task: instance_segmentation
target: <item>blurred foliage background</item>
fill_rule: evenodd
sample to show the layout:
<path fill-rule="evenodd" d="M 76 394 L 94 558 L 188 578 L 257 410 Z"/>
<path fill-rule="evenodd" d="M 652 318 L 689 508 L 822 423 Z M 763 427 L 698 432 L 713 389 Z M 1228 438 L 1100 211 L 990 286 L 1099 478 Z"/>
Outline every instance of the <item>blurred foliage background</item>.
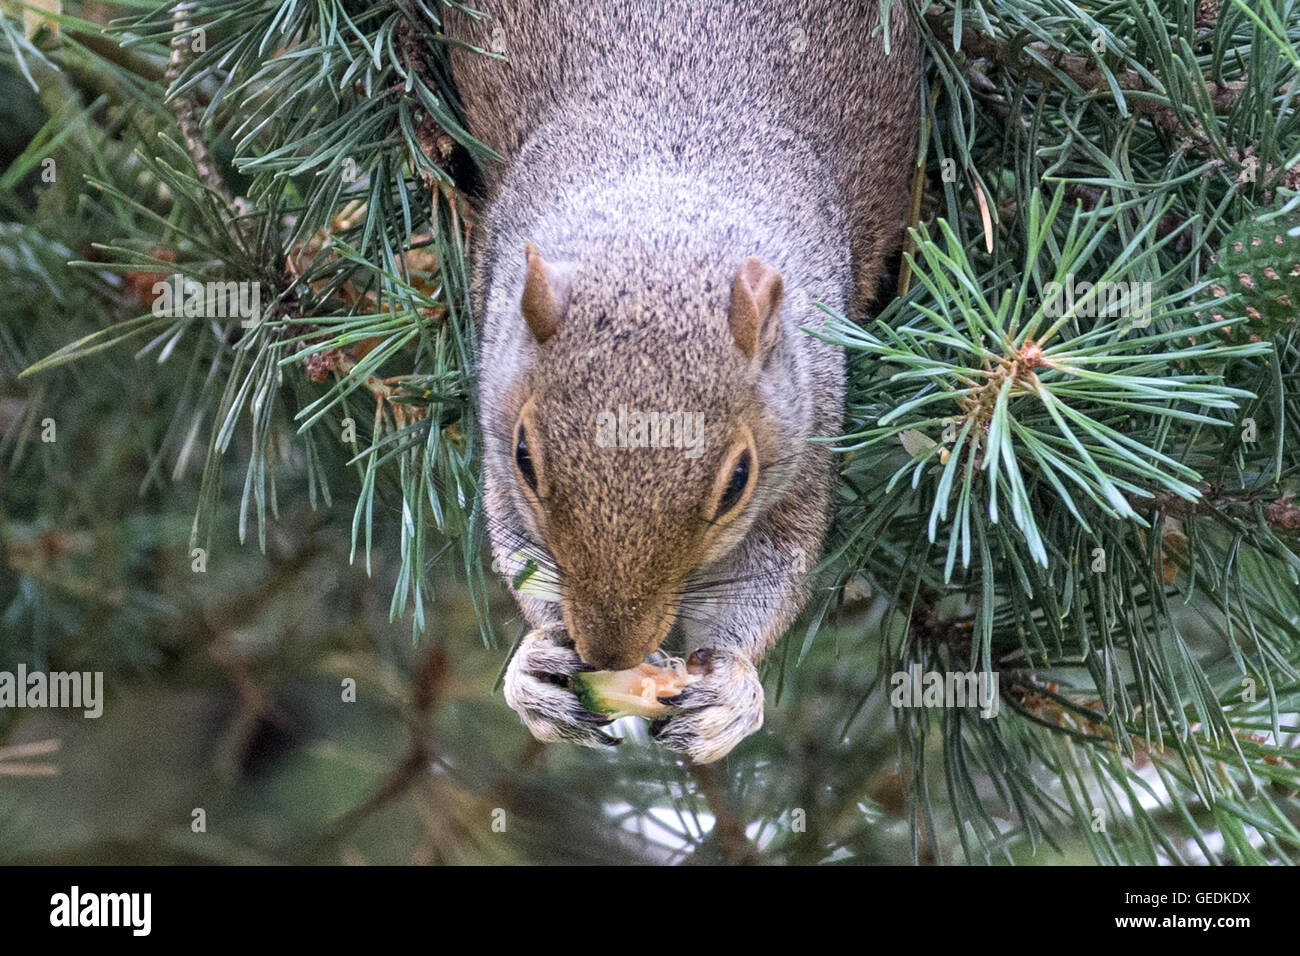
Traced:
<path fill-rule="evenodd" d="M 636 720 L 612 754 L 534 744 L 494 687 L 523 620 L 486 565 L 476 483 L 472 319 L 463 307 L 474 162 L 491 158 L 459 125 L 433 1 L 0 3 L 0 670 L 103 671 L 107 705 L 98 720 L 61 710 L 0 710 L 0 862 L 433 863 L 674 862 L 1293 862 L 1300 846 L 1295 710 L 1300 710 L 1300 612 L 1296 594 L 1295 315 L 1286 296 L 1300 131 L 1294 104 L 1300 5 L 1131 0 L 1099 8 L 1054 1 L 894 6 L 924 30 L 930 59 L 913 241 L 883 327 L 834 326 L 855 358 L 840 529 L 815 607 L 765 663 L 766 726 L 714 767 L 689 769 L 651 745 Z M 966 471 L 963 520 L 926 521 L 948 462 L 964 461 L 944 426 L 963 422 L 957 391 L 973 365 L 1005 344 L 1017 358 L 1045 283 L 1062 267 L 1121 280 L 1158 279 L 1154 344 L 1103 322 L 1067 324 L 1077 354 L 1111 349 L 1120 367 L 1065 398 L 1084 410 L 1079 432 L 1095 452 L 1103 426 L 1180 458 L 1182 471 L 1130 447 L 1095 466 L 1128 492 L 1159 496 L 1137 521 L 1090 486 L 1067 504 L 1029 439 L 1051 424 L 1023 412 L 1001 484 Z M 1006 707 L 995 722 L 961 710 L 901 713 L 888 707 L 887 677 L 902 667 L 999 668 Z M 259 281 L 265 320 L 252 330 L 151 314 L 152 283 L 174 271 L 200 279 Z M 1247 449 L 1195 416 L 1247 403 L 1264 437 Z M 1209 258 L 1266 227 L 1284 248 L 1274 257 Z M 1115 557 L 1109 578 L 1079 576 L 1097 541 Z M 1259 700 L 1239 698 L 1243 674 L 1261 682 Z"/>

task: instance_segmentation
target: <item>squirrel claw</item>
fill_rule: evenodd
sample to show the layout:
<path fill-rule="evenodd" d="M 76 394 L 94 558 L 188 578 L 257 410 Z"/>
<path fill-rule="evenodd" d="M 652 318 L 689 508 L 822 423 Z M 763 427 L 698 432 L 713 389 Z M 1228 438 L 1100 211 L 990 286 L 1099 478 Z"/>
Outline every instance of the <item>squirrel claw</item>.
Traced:
<path fill-rule="evenodd" d="M 653 722 L 650 728 L 651 737 L 660 745 L 684 754 L 699 764 L 714 762 L 729 753 L 741 740 L 762 726 L 764 702 L 762 687 L 753 664 L 746 658 L 733 652 L 713 649 L 711 670 L 674 697 L 659 699 L 677 711 Z"/>
<path fill-rule="evenodd" d="M 568 676 L 591 668 L 580 659 L 574 647 L 565 645 L 563 633 L 555 630 L 536 630 L 526 635 L 507 670 L 504 687 L 506 701 L 537 740 L 544 742 L 568 741 L 592 748 L 613 748 L 623 741 L 599 729 L 612 723 L 611 717 L 586 710 L 568 685 Z"/>

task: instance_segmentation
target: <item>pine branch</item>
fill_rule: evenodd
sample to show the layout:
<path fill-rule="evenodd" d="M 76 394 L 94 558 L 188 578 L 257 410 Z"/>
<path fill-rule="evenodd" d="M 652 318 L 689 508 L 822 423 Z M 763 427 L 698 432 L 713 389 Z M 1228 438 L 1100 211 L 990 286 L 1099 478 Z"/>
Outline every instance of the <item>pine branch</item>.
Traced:
<path fill-rule="evenodd" d="M 225 208 L 234 217 L 235 203 L 224 182 L 205 139 L 196 105 L 188 93 L 170 92 L 167 101 L 176 119 L 184 146 L 193 164 L 197 177 L 209 191 L 223 200 Z M 170 44 L 170 55 L 161 80 L 169 91 L 174 91 L 181 75 L 192 61 L 190 54 L 192 17 L 199 5 L 192 0 L 184 0 L 176 4 L 172 13 L 173 34 Z"/>
<path fill-rule="evenodd" d="M 1140 115 L 1149 117 L 1167 131 L 1178 130 L 1183 124 L 1178 112 L 1170 105 L 1166 91 L 1154 82 L 1150 73 L 1127 68 L 1114 72 L 1102 66 L 1101 55 L 1087 56 L 1069 52 L 1045 42 L 1021 42 L 1021 36 L 1007 41 L 965 24 L 956 32 L 950 11 L 931 6 L 925 13 L 925 20 L 936 37 L 947 40 L 952 53 L 964 53 L 968 59 L 984 59 L 1011 73 L 1053 87 L 1072 87 L 1071 92 L 1077 94 L 1109 93 L 1117 88 L 1125 93 L 1136 93 L 1134 110 Z M 1227 114 L 1236 106 L 1247 86 L 1247 80 L 1220 81 L 1206 80 L 1204 86 L 1210 108 L 1217 114 Z"/>
<path fill-rule="evenodd" d="M 1275 531 L 1300 531 L 1300 508 L 1291 494 L 1264 494 L 1252 489 L 1220 489 L 1206 486 L 1199 489 L 1199 499 L 1192 501 L 1166 494 L 1158 493 L 1147 497 L 1130 499 L 1135 507 L 1150 508 L 1170 517 L 1185 518 L 1206 516 L 1226 520 L 1229 513 L 1245 512 L 1242 518 L 1253 517 L 1257 511 Z"/>

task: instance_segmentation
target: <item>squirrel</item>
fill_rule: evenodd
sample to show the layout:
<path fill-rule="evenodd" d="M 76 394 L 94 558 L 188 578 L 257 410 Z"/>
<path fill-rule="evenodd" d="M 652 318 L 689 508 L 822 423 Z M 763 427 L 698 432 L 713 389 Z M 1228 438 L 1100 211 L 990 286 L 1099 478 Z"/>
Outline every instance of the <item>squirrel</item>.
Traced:
<path fill-rule="evenodd" d="M 763 724 L 764 696 L 756 665 L 802 610 L 832 513 L 837 468 L 828 440 L 841 433 L 845 386 L 843 350 L 810 334 L 826 317 L 815 303 L 849 315 L 869 307 L 886 262 L 904 236 L 919 130 L 920 43 L 904 3 L 892 7 L 887 48 L 878 2 L 714 0 L 687 3 L 485 0 L 482 14 L 448 5 L 443 32 L 452 39 L 451 69 L 469 130 L 501 158 L 484 164 L 481 218 L 472 241 L 471 299 L 481 324 L 476 388 L 482 439 L 484 505 L 494 560 L 532 629 L 507 666 L 504 697 L 536 739 L 605 747 L 621 742 L 603 729 L 610 720 L 582 708 L 566 679 L 581 670 L 632 668 L 658 649 L 672 632 L 699 674 L 650 728 L 653 740 L 702 764 L 717 760 Z M 554 587 L 545 597 L 519 583 L 527 570 Z"/>

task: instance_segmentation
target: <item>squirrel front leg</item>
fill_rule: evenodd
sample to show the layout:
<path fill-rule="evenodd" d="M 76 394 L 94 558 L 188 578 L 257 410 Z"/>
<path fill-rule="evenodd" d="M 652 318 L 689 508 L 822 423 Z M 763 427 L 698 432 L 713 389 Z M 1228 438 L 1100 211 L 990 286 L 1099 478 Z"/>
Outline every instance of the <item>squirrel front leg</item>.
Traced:
<path fill-rule="evenodd" d="M 735 551 L 704 573 L 683 593 L 683 627 L 691 653 L 691 670 L 701 676 L 676 697 L 663 699 L 675 712 L 655 722 L 650 733 L 659 744 L 689 756 L 695 763 L 710 763 L 728 754 L 740 741 L 763 726 L 764 696 L 756 665 L 794 621 L 810 593 L 809 573 L 816 562 L 827 522 L 816 518 L 826 510 L 810 509 L 805 488 L 801 508 L 790 497 L 756 524 Z M 829 494 L 817 493 L 815 505 L 823 504 Z"/>
<path fill-rule="evenodd" d="M 558 603 L 522 593 L 511 584 L 511 589 L 532 630 L 524 637 L 507 667 L 503 685 L 504 698 L 534 738 L 544 743 L 567 741 L 594 748 L 614 747 L 622 740 L 604 732 L 611 719 L 584 709 L 568 683 L 573 674 L 594 669 L 582 660 L 564 628 Z M 508 518 L 489 522 L 494 554 L 493 568 L 511 583 L 524 568 L 528 555 L 541 564 L 541 573 L 550 581 L 555 573 L 551 559 L 530 540 L 526 530 L 517 518 L 500 483 L 488 481 L 486 491 L 490 514 L 504 514 Z"/>
<path fill-rule="evenodd" d="M 514 709 L 534 738 L 545 743 L 568 741 L 595 748 L 615 747 L 622 740 L 606 733 L 601 729 L 612 722 L 610 718 L 586 710 L 568 685 L 568 678 L 577 672 L 594 670 L 583 662 L 561 626 L 534 629 L 526 635 L 508 666 L 504 682 L 504 695 L 509 706 Z"/>

